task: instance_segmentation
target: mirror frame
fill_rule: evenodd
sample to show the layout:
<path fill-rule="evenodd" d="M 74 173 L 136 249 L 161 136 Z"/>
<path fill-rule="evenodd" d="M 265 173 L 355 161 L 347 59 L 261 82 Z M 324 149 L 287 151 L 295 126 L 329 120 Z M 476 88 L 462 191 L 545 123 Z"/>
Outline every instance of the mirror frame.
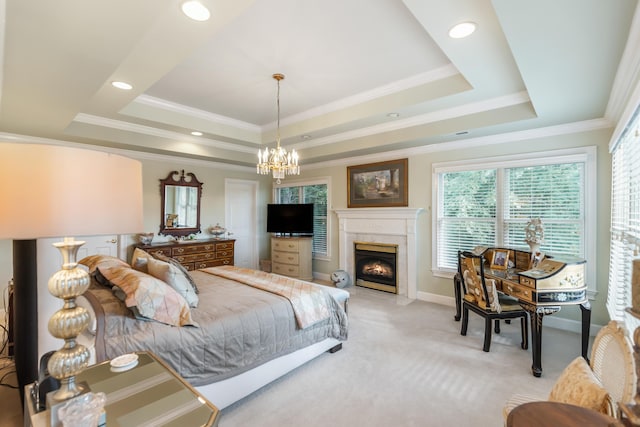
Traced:
<path fill-rule="evenodd" d="M 202 183 L 197 180 L 196 176 L 192 173 L 185 174 L 184 170 L 179 171 L 173 171 L 164 179 L 160 179 L 161 211 L 161 219 L 159 233 L 161 235 L 168 235 L 176 237 L 185 236 L 192 234 L 196 234 L 201 232 L 200 213 L 202 190 Z M 172 186 L 177 186 L 192 187 L 196 188 L 198 192 L 197 197 L 197 206 L 196 227 L 182 227 L 178 228 L 166 227 L 165 216 L 165 194 L 167 185 Z"/>

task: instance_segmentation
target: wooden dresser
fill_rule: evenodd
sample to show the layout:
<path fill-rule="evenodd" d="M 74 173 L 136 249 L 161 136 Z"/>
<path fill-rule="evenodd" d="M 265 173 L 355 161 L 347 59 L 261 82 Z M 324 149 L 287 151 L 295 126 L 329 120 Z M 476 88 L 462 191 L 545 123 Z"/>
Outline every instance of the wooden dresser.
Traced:
<path fill-rule="evenodd" d="M 160 253 L 178 261 L 188 270 L 192 270 L 209 267 L 234 264 L 234 244 L 235 240 L 217 239 L 209 239 L 205 240 L 196 240 L 183 243 L 172 242 L 158 243 L 147 245 L 140 244 L 135 246 L 153 255 Z"/>
<path fill-rule="evenodd" d="M 313 279 L 312 268 L 312 237 L 271 237 L 271 261 L 272 273 L 283 275 L 309 281 Z"/>

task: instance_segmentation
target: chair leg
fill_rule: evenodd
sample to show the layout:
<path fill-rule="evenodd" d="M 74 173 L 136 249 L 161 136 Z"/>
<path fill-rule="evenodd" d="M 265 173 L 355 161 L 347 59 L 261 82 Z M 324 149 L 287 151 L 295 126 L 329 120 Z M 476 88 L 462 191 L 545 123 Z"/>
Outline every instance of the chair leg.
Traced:
<path fill-rule="evenodd" d="M 496 334 L 500 334 L 500 320 L 498 319 L 495 320 L 495 325 L 494 330 Z"/>
<path fill-rule="evenodd" d="M 461 330 L 461 335 L 465 336 L 467 335 L 468 319 L 469 312 L 468 308 L 464 307 L 463 307 L 462 311 Z"/>
<path fill-rule="evenodd" d="M 528 338 L 529 334 L 528 327 L 528 322 L 527 315 L 525 315 L 521 317 L 521 331 L 522 337 L 521 348 L 525 350 L 529 349 L 528 348 Z"/>
<path fill-rule="evenodd" d="M 489 352 L 490 350 L 491 341 L 492 337 L 492 323 L 491 318 L 487 317 L 485 319 L 485 331 L 484 340 L 483 351 L 485 352 Z"/>

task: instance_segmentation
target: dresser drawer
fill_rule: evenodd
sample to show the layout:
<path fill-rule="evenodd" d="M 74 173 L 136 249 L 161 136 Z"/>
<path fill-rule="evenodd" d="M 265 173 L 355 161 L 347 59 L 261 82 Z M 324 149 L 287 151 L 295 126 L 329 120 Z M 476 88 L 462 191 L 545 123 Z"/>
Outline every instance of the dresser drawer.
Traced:
<path fill-rule="evenodd" d="M 299 253 L 278 252 L 274 251 L 272 255 L 272 262 L 297 265 L 299 264 Z"/>
<path fill-rule="evenodd" d="M 503 281 L 502 286 L 502 291 L 506 294 L 527 302 L 533 302 L 533 293 L 532 289 L 526 286 L 523 286 L 514 282 L 508 281 Z"/>
<path fill-rule="evenodd" d="M 283 264 L 275 262 L 277 263 L 272 263 L 272 272 L 278 274 L 289 276 L 297 277 L 300 273 L 299 266 L 295 265 Z"/>
<path fill-rule="evenodd" d="M 215 244 L 202 244 L 200 245 L 187 245 L 175 247 L 172 250 L 172 256 L 191 254 L 195 253 L 213 251 L 215 250 Z"/>
<path fill-rule="evenodd" d="M 233 249 L 228 249 L 226 250 L 217 250 L 215 254 L 216 254 L 216 258 L 228 258 L 233 257 L 234 252 Z"/>
<path fill-rule="evenodd" d="M 147 249 L 148 253 L 152 255 L 152 256 L 163 255 L 167 257 L 171 257 L 171 248 L 160 248 L 158 249 Z"/>
<path fill-rule="evenodd" d="M 299 242 L 296 240 L 279 239 L 281 240 L 272 240 L 272 250 L 291 252 L 299 252 Z"/>
<path fill-rule="evenodd" d="M 215 247 L 216 251 L 225 250 L 233 250 L 234 246 L 234 243 L 232 242 L 228 242 L 226 243 L 216 243 Z"/>
<path fill-rule="evenodd" d="M 180 263 L 187 271 L 191 271 L 195 270 L 195 266 L 193 262 L 191 263 Z"/>
<path fill-rule="evenodd" d="M 205 253 L 201 253 L 189 255 L 179 255 L 172 257 L 181 263 L 184 263 L 200 261 L 204 261 L 216 258 L 216 252 L 207 252 Z"/>
<path fill-rule="evenodd" d="M 194 267 L 195 269 L 199 269 L 218 266 L 225 265 L 232 265 L 233 261 L 230 259 L 212 259 L 210 260 L 194 262 Z"/>

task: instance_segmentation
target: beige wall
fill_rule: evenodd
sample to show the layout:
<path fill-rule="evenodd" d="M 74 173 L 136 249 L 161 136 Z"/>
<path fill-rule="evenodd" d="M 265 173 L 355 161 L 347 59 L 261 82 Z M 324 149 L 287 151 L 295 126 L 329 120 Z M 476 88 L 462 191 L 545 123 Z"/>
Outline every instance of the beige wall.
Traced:
<path fill-rule="evenodd" d="M 428 153 L 409 156 L 409 207 L 425 208 L 419 217 L 419 231 L 418 257 L 419 261 L 418 284 L 418 291 L 437 296 L 453 297 L 452 279 L 436 277 L 431 273 L 432 241 L 431 221 L 432 217 L 432 165 L 435 163 L 533 152 L 591 146 L 597 146 L 597 229 L 596 236 L 597 256 L 596 265 L 597 294 L 592 303 L 592 323 L 603 325 L 609 320 L 605 307 L 608 277 L 610 209 L 611 164 L 607 146 L 612 130 L 601 130 L 583 133 L 548 137 L 503 144 L 481 146 L 476 148 L 434 150 Z M 346 164 L 319 169 L 304 170 L 304 178 L 330 176 L 332 184 L 332 199 L 330 205 L 331 209 L 347 208 L 346 171 Z M 331 219 L 331 250 L 332 256 L 330 260 L 314 260 L 314 272 L 329 274 L 338 268 L 338 222 L 334 213 Z M 555 316 L 576 320 L 580 319 L 580 310 L 575 307 L 567 307 Z M 356 161 L 348 164 L 359 164 Z"/>
<path fill-rule="evenodd" d="M 588 146 L 597 147 L 597 253 L 597 295 L 591 303 L 593 308 L 592 323 L 603 325 L 609 320 L 605 307 L 608 276 L 610 211 L 610 189 L 611 181 L 610 158 L 607 147 L 611 130 L 600 130 L 591 132 L 542 138 L 505 144 L 486 145 L 473 149 L 442 149 L 409 156 L 409 206 L 425 208 L 419 219 L 419 231 L 418 257 L 419 261 L 418 288 L 419 293 L 448 298 L 453 298 L 452 280 L 447 278 L 435 277 L 431 271 L 432 167 L 434 163 L 522 153 Z M 160 205 L 159 180 L 164 178 L 173 170 L 182 170 L 194 173 L 203 184 L 201 219 L 203 231 L 215 223 L 225 224 L 224 187 L 225 177 L 259 181 L 258 206 L 262 207 L 259 213 L 259 230 L 265 230 L 266 204 L 271 201 L 271 178 L 256 175 L 253 171 L 239 171 L 198 162 L 175 160 L 142 160 L 143 168 L 144 224 L 146 231 L 158 232 L 160 221 Z M 318 168 L 301 166 L 303 173 L 299 179 L 307 179 L 313 177 L 331 177 L 331 194 L 330 209 L 347 208 L 346 173 L 347 162 L 337 166 Z M 332 214 L 330 219 L 331 255 L 330 260 L 314 260 L 314 271 L 326 276 L 338 268 L 338 229 L 337 218 Z M 0 241 L 0 290 L 12 276 L 11 245 L 10 241 Z M 260 240 L 259 255 L 260 259 L 269 257 L 268 236 L 266 231 Z M 579 310 L 569 306 L 556 316 L 574 320 L 579 320 Z M 368 163 L 351 159 L 348 164 Z M 295 178 L 287 177 L 286 182 L 296 182 Z"/>

